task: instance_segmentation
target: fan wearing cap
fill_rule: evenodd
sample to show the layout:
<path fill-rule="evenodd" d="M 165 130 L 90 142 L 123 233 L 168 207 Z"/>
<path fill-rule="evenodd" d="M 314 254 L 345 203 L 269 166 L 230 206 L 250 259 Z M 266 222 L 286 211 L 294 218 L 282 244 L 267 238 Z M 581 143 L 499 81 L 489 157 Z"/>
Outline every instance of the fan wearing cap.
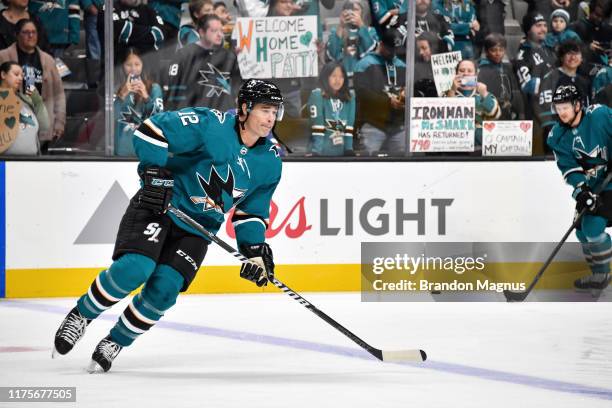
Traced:
<path fill-rule="evenodd" d="M 529 95 L 534 95 L 538 93 L 540 82 L 543 77 L 554 65 L 556 59 L 552 51 L 543 46 L 548 30 L 547 24 L 542 14 L 535 12 L 530 12 L 524 16 L 522 23 L 522 27 L 526 37 L 525 41 L 520 46 L 515 63 L 515 67 L 521 88 L 523 92 Z"/>
<path fill-rule="evenodd" d="M 167 211 L 170 205 L 181 210 L 214 234 L 219 230 L 227 213 L 234 210 L 231 218 L 240 252 L 251 262 L 243 263 L 239 276 L 261 287 L 274 277 L 274 265 L 271 247 L 265 241 L 271 199 L 281 176 L 281 163 L 277 147 L 265 138 L 283 114 L 283 97 L 274 83 L 252 79 L 242 85 L 238 95 L 238 116 L 203 107 L 188 108 L 158 114 L 147 119 L 134 133 L 134 147 L 140 162 L 138 168 L 142 187 L 131 200 L 120 224 L 111 266 L 100 273 L 59 327 L 55 339 L 55 354 L 67 354 L 84 334 L 90 322 L 144 283 L 143 289 L 132 300 L 108 335 L 95 348 L 89 368 L 90 372 L 107 372 L 119 352 L 148 330 L 174 305 L 179 294 L 187 289 L 195 277 L 206 254 L 209 242 L 206 237 Z"/>
<path fill-rule="evenodd" d="M 556 58 L 552 50 L 544 46 L 544 41 L 548 30 L 547 23 L 542 14 L 537 12 L 530 12 L 524 16 L 521 24 L 527 38 L 520 45 L 517 56 L 513 64 L 517 76 L 519 81 L 520 88 L 525 96 L 526 103 L 525 112 L 526 119 L 532 119 L 536 114 L 535 110 L 539 100 L 540 86 L 543 77 L 555 66 Z M 544 148 L 543 143 L 545 136 L 542 132 L 537 129 L 534 133 L 534 152 L 541 153 Z"/>
<path fill-rule="evenodd" d="M 582 106 L 583 95 L 575 85 L 565 85 L 557 88 L 552 99 L 553 109 L 559 119 L 549 134 L 547 142 L 554 153 L 557 165 L 565 180 L 574 189 L 572 195 L 576 202 L 576 211 L 580 212 L 586 209 L 586 213 L 582 218 L 576 232 L 592 274 L 574 281 L 575 290 L 590 291 L 595 295 L 608 286 L 610 279 L 610 263 L 612 259 L 612 242 L 605 230 L 612 220 L 612 185 L 608 184 L 600 194 L 593 193 L 601 184 L 606 175 L 610 171 L 609 154 L 612 150 L 612 109 L 602 105 Z"/>
<path fill-rule="evenodd" d="M 583 42 L 587 47 L 585 54 L 585 60 L 588 64 L 590 74 L 594 75 L 595 71 L 602 65 L 607 65 L 612 49 L 611 43 L 612 39 L 612 25 L 609 21 L 612 14 L 612 0 L 590 0 L 588 16 L 572 23 L 571 28 L 579 35 Z"/>
<path fill-rule="evenodd" d="M 546 47 L 555 50 L 557 46 L 569 40 L 574 40 L 581 43 L 581 40 L 577 33 L 572 30 L 568 27 L 570 20 L 570 15 L 565 9 L 557 9 L 552 12 L 550 19 L 550 23 L 551 31 L 546 34 L 545 43 Z"/>

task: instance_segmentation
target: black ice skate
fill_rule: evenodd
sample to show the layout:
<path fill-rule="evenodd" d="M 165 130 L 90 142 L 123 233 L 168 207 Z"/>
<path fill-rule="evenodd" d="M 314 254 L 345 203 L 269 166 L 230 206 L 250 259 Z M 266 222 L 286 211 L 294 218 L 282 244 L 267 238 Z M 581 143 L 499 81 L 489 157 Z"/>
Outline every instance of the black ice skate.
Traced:
<path fill-rule="evenodd" d="M 122 346 L 112 341 L 110 335 L 101 340 L 94 351 L 88 370 L 89 373 L 101 373 L 109 371 L 114 360 L 122 349 Z"/>
<path fill-rule="evenodd" d="M 596 279 L 594 275 L 590 275 L 577 279 L 574 283 L 574 287 L 577 292 L 590 292 L 595 297 L 600 296 L 602 291 L 607 288 L 612 278 L 608 272 L 603 279 Z"/>
<path fill-rule="evenodd" d="M 54 348 L 52 355 L 52 359 L 60 355 L 64 355 L 71 351 L 74 346 L 83 336 L 87 326 L 91 321 L 80 314 L 76 306 L 74 307 L 65 318 L 61 324 L 55 335 Z"/>

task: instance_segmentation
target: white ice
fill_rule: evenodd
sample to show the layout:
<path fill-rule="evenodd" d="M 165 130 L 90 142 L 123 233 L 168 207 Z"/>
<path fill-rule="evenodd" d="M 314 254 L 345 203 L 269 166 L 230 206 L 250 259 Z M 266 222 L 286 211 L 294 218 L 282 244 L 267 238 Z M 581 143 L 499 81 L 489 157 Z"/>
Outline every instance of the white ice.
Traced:
<path fill-rule="evenodd" d="M 42 405 L 57 407 L 228 407 L 244 408 L 257 407 L 402 407 L 485 408 L 550 407 L 612 407 L 612 303 L 362 303 L 359 294 L 305 294 L 307 299 L 375 347 L 386 349 L 424 348 L 430 360 L 418 365 L 389 364 L 367 358 L 355 344 L 285 294 L 182 296 L 161 322 L 118 355 L 110 372 L 100 375 L 87 374 L 85 370 L 96 343 L 107 334 L 126 303 L 119 304 L 90 325 L 84 338 L 69 355 L 51 360 L 52 335 L 67 311 L 74 306 L 75 299 L 0 300 L 0 386 L 76 386 L 78 403 L 46 403 Z M 8 408 L 34 406 L 30 403 L 0 403 Z M 340 355 L 343 350 L 354 351 L 353 356 Z"/>

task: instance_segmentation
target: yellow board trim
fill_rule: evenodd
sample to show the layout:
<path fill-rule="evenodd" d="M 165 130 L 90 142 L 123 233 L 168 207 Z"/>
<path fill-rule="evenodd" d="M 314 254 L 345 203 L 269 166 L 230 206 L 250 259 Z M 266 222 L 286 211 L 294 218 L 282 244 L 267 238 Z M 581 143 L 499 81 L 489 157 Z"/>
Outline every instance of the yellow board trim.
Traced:
<path fill-rule="evenodd" d="M 56 268 L 54 269 L 10 269 L 6 271 L 6 298 L 57 297 L 75 297 L 84 294 L 102 268 Z M 277 265 L 275 272 L 282 281 L 298 292 L 326 292 L 361 291 L 361 264 L 304 264 L 302 265 Z M 239 277 L 239 268 L 235 266 L 207 266 L 202 268 L 186 293 L 193 294 L 249 293 L 277 292 L 277 289 L 270 285 L 264 288 L 259 288 Z M 558 262 L 551 265 L 538 284 L 537 288 L 541 289 L 560 288 L 571 288 L 573 280 L 590 273 L 585 262 Z M 530 283 L 542 264 L 541 263 L 507 263 L 487 264 L 487 270 L 493 273 L 497 281 L 522 281 Z"/>
<path fill-rule="evenodd" d="M 105 268 L 57 268 L 53 269 L 7 269 L 6 274 L 6 298 L 59 297 L 76 297 L 85 293 L 95 278 Z M 332 264 L 310 265 L 277 265 L 275 271 L 279 278 L 293 289 L 297 291 L 317 292 L 324 291 L 336 292 L 341 291 L 360 291 L 360 264 L 347 264 L 339 265 Z M 206 266 L 201 269 L 186 293 L 195 294 L 244 293 L 278 292 L 276 288 L 270 285 L 264 288 L 258 288 L 253 284 L 239 277 L 239 266 Z"/>

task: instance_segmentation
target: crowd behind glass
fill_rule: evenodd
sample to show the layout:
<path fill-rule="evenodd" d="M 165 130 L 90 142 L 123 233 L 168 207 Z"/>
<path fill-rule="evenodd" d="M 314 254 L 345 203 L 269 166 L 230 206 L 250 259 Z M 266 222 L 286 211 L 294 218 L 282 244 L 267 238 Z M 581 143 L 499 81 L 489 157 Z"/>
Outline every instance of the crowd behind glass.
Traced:
<path fill-rule="evenodd" d="M 531 120 L 533 124 L 533 156 L 548 154 L 545 139 L 555 120 L 550 104 L 556 86 L 574 84 L 582 92 L 585 107 L 592 103 L 612 104 L 612 51 L 611 0 L 415 0 L 415 33 L 408 30 L 412 23 L 407 0 L 236 0 L 232 3 L 212 0 L 114 0 L 112 14 L 114 67 L 105 67 L 105 12 L 103 0 L 2 0 L 0 15 L 0 88 L 11 88 L 21 101 L 19 138 L 1 155 L 109 155 L 109 141 L 114 156 L 133 157 L 132 139 L 134 130 L 148 117 L 162 111 L 201 106 L 227 111 L 235 108 L 235 95 L 242 81 L 239 42 L 234 27 L 239 17 L 316 16 L 318 27 L 315 40 L 318 60 L 317 77 L 273 78 L 285 96 L 285 118 L 274 130 L 286 156 L 327 157 L 408 156 L 409 133 L 405 117 L 410 97 L 474 98 L 475 152 L 468 155 L 480 155 L 483 121 Z M 432 55 L 459 51 L 460 59 L 453 68 L 451 86 L 440 93 L 432 67 Z M 113 71 L 113 128 L 107 129 L 105 118 L 105 74 Z M 406 70 L 414 76 L 409 92 L 406 88 Z M 407 66 L 406 49 L 415 51 Z"/>

